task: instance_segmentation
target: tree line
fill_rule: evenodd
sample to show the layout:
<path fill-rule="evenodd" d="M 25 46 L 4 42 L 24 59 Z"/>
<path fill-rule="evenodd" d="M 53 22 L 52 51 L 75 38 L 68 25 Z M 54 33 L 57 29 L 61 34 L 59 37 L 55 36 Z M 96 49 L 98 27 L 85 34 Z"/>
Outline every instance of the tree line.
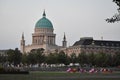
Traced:
<path fill-rule="evenodd" d="M 101 67 L 109 67 L 120 66 L 120 53 L 111 54 L 109 53 L 102 53 L 102 52 L 94 54 L 95 53 L 87 53 L 87 54 L 84 52 L 81 53 L 77 55 L 75 53 L 69 54 L 71 55 L 66 54 L 62 51 L 59 52 L 57 51 L 53 53 L 50 53 L 46 55 L 44 53 L 44 49 L 40 48 L 42 49 L 30 50 L 32 51 L 26 54 L 22 54 L 17 48 L 14 50 L 11 49 L 6 52 L 7 56 L 0 56 L 0 63 L 10 62 L 8 63 L 11 64 L 12 64 L 16 66 L 17 65 L 21 63 L 24 65 L 31 65 L 44 63 L 51 64 L 62 64 L 69 65 L 71 63 L 76 64 L 74 63 L 79 63 L 82 67 L 85 64 L 92 66 Z"/>

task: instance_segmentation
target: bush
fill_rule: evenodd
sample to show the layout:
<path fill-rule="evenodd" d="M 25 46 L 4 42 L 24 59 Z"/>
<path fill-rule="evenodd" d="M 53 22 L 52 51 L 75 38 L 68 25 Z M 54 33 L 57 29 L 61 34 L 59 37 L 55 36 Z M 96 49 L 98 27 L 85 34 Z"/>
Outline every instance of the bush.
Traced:
<path fill-rule="evenodd" d="M 29 72 L 27 71 L 22 71 L 19 69 L 10 67 L 6 68 L 0 67 L 0 74 L 29 74 Z"/>

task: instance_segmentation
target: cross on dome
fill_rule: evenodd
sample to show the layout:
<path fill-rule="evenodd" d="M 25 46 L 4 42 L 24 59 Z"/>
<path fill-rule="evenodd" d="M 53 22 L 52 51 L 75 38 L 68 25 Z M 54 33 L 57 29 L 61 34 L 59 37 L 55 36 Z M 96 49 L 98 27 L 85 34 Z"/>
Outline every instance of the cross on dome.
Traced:
<path fill-rule="evenodd" d="M 46 17 L 45 11 L 44 9 L 43 16 L 44 17 Z"/>

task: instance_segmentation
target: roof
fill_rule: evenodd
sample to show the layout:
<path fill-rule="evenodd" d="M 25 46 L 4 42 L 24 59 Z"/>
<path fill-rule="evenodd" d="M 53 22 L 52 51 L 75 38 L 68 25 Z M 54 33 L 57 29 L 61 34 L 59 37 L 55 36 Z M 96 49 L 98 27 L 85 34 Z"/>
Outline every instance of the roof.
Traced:
<path fill-rule="evenodd" d="M 99 46 L 109 46 L 116 47 L 120 47 L 120 41 L 116 41 L 102 40 L 96 40 L 84 38 L 80 39 L 80 40 L 75 42 L 73 45 L 73 46 L 84 45 L 92 45 L 93 44 Z"/>

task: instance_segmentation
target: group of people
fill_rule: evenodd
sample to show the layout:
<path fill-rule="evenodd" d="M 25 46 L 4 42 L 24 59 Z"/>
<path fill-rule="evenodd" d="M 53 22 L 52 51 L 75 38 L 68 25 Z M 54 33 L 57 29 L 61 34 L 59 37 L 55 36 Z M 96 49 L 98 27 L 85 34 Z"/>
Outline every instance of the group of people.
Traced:
<path fill-rule="evenodd" d="M 99 73 L 97 72 L 106 73 L 112 73 L 112 70 L 106 68 L 102 68 L 98 69 L 92 68 L 88 70 L 81 68 L 69 68 L 68 67 L 67 72 L 72 73 L 76 72 L 85 73 Z"/>

